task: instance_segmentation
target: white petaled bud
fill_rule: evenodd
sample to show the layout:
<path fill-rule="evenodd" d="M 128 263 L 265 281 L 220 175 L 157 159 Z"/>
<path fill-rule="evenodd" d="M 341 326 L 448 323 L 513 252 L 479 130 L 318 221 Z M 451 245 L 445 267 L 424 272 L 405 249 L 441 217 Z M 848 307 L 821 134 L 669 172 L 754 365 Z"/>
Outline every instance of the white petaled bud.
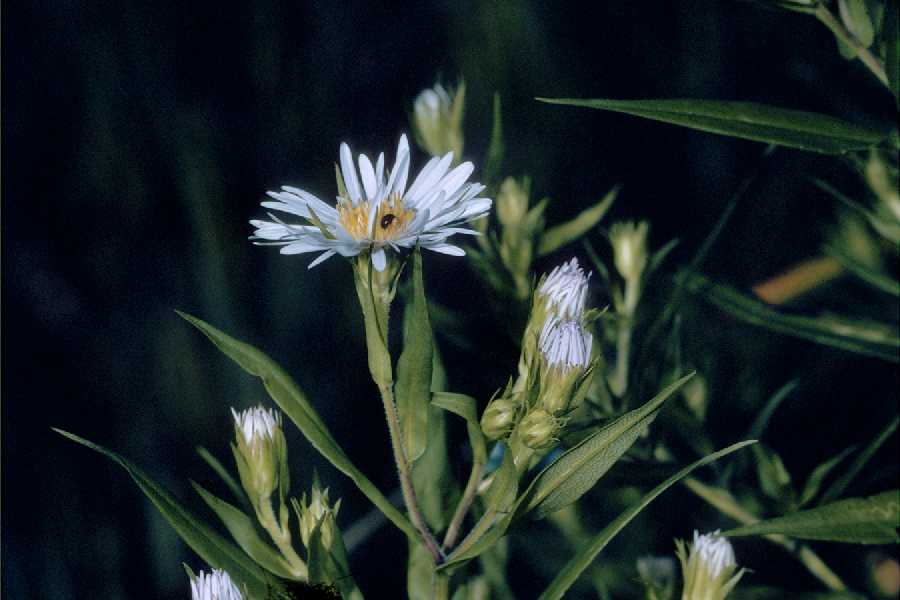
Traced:
<path fill-rule="evenodd" d="M 433 156 L 442 156 L 451 151 L 457 160 L 461 159 L 463 147 L 462 119 L 464 106 L 465 85 L 461 84 L 456 90 L 447 90 L 438 83 L 432 88 L 426 89 L 419 94 L 413 103 L 413 124 L 417 139 L 422 147 Z"/>
<path fill-rule="evenodd" d="M 575 407 L 576 391 L 580 388 L 591 362 L 593 336 L 582 325 L 579 321 L 551 317 L 546 322 L 540 336 L 539 345 L 541 355 L 540 386 L 539 402 L 542 407 L 553 414 L 559 414 Z"/>
<path fill-rule="evenodd" d="M 677 540 L 677 555 L 682 567 L 684 582 L 682 600 L 724 600 L 736 585 L 744 573 L 744 569 L 738 569 L 733 549 L 729 541 L 718 530 L 712 533 L 700 535 L 696 530 L 694 534 L 693 543 L 688 546 L 681 540 Z"/>
<path fill-rule="evenodd" d="M 213 569 L 209 574 L 201 571 L 191 579 L 191 594 L 192 600 L 243 600 L 244 596 L 235 584 L 231 579 L 227 572 L 217 569 Z"/>
<path fill-rule="evenodd" d="M 585 308 L 591 272 L 586 274 L 579 265 L 577 258 L 572 258 L 570 261 L 554 268 L 539 285 L 537 292 L 539 297 L 545 302 L 547 310 L 565 319 L 577 320 L 581 318 Z"/>
<path fill-rule="evenodd" d="M 280 483 L 286 487 L 286 482 L 280 480 L 286 458 L 286 446 L 281 425 L 282 420 L 280 413 L 259 406 L 239 412 L 232 409 L 236 432 L 236 441 L 234 452 L 242 484 L 253 501 L 267 499 Z"/>

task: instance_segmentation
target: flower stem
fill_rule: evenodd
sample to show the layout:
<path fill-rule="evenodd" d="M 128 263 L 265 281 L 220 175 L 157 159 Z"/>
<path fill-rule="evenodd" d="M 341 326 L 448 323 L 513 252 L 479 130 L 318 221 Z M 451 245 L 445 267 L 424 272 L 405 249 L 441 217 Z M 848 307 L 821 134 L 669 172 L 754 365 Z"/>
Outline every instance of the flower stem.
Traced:
<path fill-rule="evenodd" d="M 433 600 L 449 600 L 449 576 L 441 572 L 435 572 L 433 579 Z"/>
<path fill-rule="evenodd" d="M 277 521 L 270 499 L 267 498 L 258 503 L 257 516 L 260 523 L 269 534 L 284 558 L 288 563 L 293 574 L 303 579 L 308 578 L 308 568 L 306 564 L 295 551 L 291 543 L 291 538 L 289 530 L 280 526 Z"/>
<path fill-rule="evenodd" d="M 818 20 L 824 24 L 838 39 L 853 49 L 860 60 L 884 85 L 890 87 L 884 66 L 880 60 L 867 48 L 860 42 L 858 38 L 843 25 L 829 10 L 824 4 L 820 4 L 814 14 Z"/>
<path fill-rule="evenodd" d="M 435 565 L 442 564 L 444 556 L 436 540 L 425 522 L 418 505 L 412 479 L 410 466 L 401 443 L 400 427 L 391 386 L 379 386 L 386 416 L 392 448 L 405 504 L 411 521 L 413 525 L 419 533 L 423 542 L 431 555 Z"/>
<path fill-rule="evenodd" d="M 474 462 L 472 468 L 470 475 L 462 496 L 457 506 L 444 538 L 442 546 L 442 550 L 446 552 L 455 544 L 461 528 L 462 523 L 474 499 L 483 471 L 484 464 L 478 462 Z"/>

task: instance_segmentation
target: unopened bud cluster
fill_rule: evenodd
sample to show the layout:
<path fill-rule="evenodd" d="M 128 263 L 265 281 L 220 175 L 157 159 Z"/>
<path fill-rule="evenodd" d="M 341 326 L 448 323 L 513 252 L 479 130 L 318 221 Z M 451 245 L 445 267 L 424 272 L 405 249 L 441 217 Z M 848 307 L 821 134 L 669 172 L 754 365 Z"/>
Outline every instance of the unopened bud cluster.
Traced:
<path fill-rule="evenodd" d="M 692 545 L 688 545 L 681 540 L 676 540 L 676 553 L 681 564 L 684 581 L 682 600 L 724 600 L 737 584 L 744 573 L 744 569 L 738 569 L 733 549 L 729 541 L 717 531 L 701 535 L 695 531 Z"/>
<path fill-rule="evenodd" d="M 329 492 L 327 488 L 323 490 L 316 481 L 313 486 L 309 498 L 304 494 L 300 501 L 293 504 L 299 520 L 301 537 L 304 546 L 310 548 L 313 541 L 313 535 L 317 530 L 319 535 L 319 542 L 326 550 L 330 550 L 339 534 L 336 523 L 336 517 L 340 508 L 341 500 L 337 501 L 333 506 L 329 504 L 328 496 Z"/>
<path fill-rule="evenodd" d="M 514 384 L 509 385 L 502 395 L 489 403 L 481 421 L 484 434 L 491 439 L 509 438 L 511 446 L 521 445 L 529 450 L 540 452 L 548 449 L 557 441 L 568 416 L 584 398 L 592 370 L 592 334 L 587 330 L 586 302 L 590 274 L 583 272 L 576 259 L 572 259 L 541 279 L 535 291 L 530 317 L 523 338 L 518 377 Z"/>

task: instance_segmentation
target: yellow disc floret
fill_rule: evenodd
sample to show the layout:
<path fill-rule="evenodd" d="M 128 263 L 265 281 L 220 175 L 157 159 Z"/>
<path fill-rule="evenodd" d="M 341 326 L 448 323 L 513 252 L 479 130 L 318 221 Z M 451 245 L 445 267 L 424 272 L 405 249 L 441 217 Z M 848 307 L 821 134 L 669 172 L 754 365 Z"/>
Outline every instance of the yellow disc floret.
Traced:
<path fill-rule="evenodd" d="M 378 207 L 375 217 L 375 223 L 372 234 L 372 241 L 381 242 L 394 239 L 400 234 L 404 232 L 415 215 L 415 209 L 405 209 L 402 198 L 398 195 L 393 195 L 382 202 Z M 368 218 L 371 206 L 367 200 L 354 205 L 342 199 L 337 206 L 340 223 L 350 236 L 358 240 L 369 239 L 369 223 Z"/>

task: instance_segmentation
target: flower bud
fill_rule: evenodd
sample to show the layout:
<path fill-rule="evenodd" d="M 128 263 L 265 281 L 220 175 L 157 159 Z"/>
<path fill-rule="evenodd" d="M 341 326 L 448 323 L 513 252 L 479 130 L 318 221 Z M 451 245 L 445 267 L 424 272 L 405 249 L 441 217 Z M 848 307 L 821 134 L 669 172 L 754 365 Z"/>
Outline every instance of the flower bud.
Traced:
<path fill-rule="evenodd" d="M 522 185 L 514 178 L 508 177 L 502 183 L 496 199 L 496 215 L 501 225 L 505 227 L 517 227 L 521 225 L 528 213 L 529 197 L 527 185 Z"/>
<path fill-rule="evenodd" d="M 681 540 L 676 541 L 676 553 L 681 564 L 684 581 L 682 600 L 724 600 L 736 585 L 744 573 L 744 569 L 738 570 L 733 549 L 729 541 L 717 532 L 701 535 L 695 530 L 693 543 L 688 546 Z"/>
<path fill-rule="evenodd" d="M 556 418 L 545 410 L 539 408 L 533 410 L 524 416 L 518 425 L 517 430 L 524 445 L 533 450 L 547 450 L 556 440 L 556 434 L 559 429 L 559 424 Z"/>
<path fill-rule="evenodd" d="M 208 574 L 202 571 L 195 576 L 191 577 L 191 594 L 192 600 L 243 600 L 244 596 L 239 589 L 231 579 L 227 572 L 218 569 L 214 569 Z"/>
<path fill-rule="evenodd" d="M 236 442 L 233 449 L 242 485 L 254 503 L 267 500 L 280 484 L 286 490 L 288 481 L 282 479 L 286 476 L 287 468 L 286 444 L 281 426 L 281 415 L 275 411 L 258 406 L 239 413 L 232 409 L 235 422 Z"/>
<path fill-rule="evenodd" d="M 447 90 L 437 83 L 433 88 L 422 91 L 415 100 L 413 106 L 413 128 L 418 142 L 431 156 L 443 156 L 450 151 L 457 160 L 461 159 L 463 148 L 462 120 L 464 108 L 465 85 L 461 84 L 456 90 Z"/>
<path fill-rule="evenodd" d="M 531 380 L 532 370 L 536 369 L 540 351 L 539 347 L 541 335 L 549 319 L 558 317 L 562 319 L 580 321 L 584 313 L 591 273 L 586 274 L 579 265 L 577 258 L 572 258 L 570 261 L 554 268 L 549 274 L 542 277 L 535 292 L 531 311 L 522 342 L 522 351 L 519 364 L 519 377 L 515 388 L 517 392 L 523 391 L 527 381 Z"/>
<path fill-rule="evenodd" d="M 644 586 L 647 600 L 670 600 L 673 595 L 675 584 L 675 562 L 670 556 L 645 556 L 637 559 L 636 568 L 641 582 Z"/>
<path fill-rule="evenodd" d="M 639 282 L 647 263 L 647 237 L 649 226 L 645 220 L 638 223 L 630 222 L 622 222 L 613 224 L 610 230 L 610 240 L 614 255 L 614 263 L 621 276 L 628 282 Z"/>
<path fill-rule="evenodd" d="M 336 537 L 340 535 L 336 523 L 336 516 L 339 510 L 341 501 L 337 501 L 333 507 L 329 505 L 328 494 L 328 488 L 322 490 L 319 484 L 314 482 L 308 503 L 305 493 L 299 504 L 294 506 L 299 518 L 301 538 L 304 545 L 309 549 L 312 536 L 317 527 L 319 528 L 319 539 L 323 547 L 327 550 L 331 550 Z"/>
<path fill-rule="evenodd" d="M 561 319 L 555 316 L 548 319 L 540 335 L 539 343 L 541 359 L 539 405 L 549 413 L 558 415 L 575 407 L 576 392 L 581 386 L 590 367 L 593 337 L 578 321 Z"/>
<path fill-rule="evenodd" d="M 515 423 L 515 418 L 518 407 L 518 403 L 508 398 L 498 398 L 491 401 L 482 416 L 481 421 L 482 431 L 489 440 L 495 440 L 506 436 L 510 431 Z"/>

